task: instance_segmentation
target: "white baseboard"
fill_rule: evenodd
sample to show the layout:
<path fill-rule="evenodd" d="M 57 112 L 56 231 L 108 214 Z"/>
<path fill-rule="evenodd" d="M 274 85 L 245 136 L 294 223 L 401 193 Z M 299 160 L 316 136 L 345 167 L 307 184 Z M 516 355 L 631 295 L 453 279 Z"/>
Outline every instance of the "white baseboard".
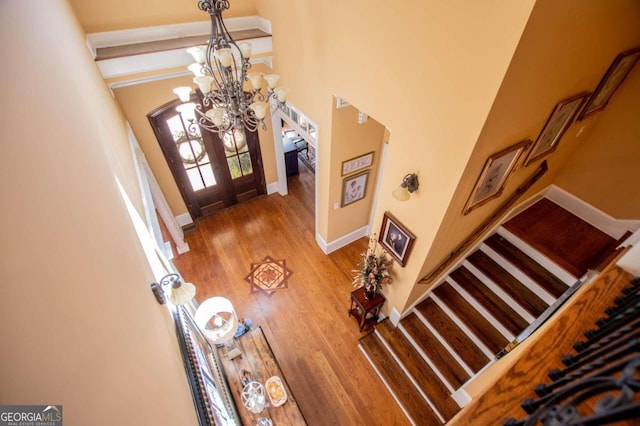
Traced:
<path fill-rule="evenodd" d="M 462 388 L 460 388 L 451 395 L 452 398 L 458 405 L 461 408 L 465 407 L 472 399 L 468 393 Z"/>
<path fill-rule="evenodd" d="M 267 189 L 267 195 L 268 195 L 279 192 L 279 185 L 278 181 L 277 181 L 267 184 L 266 191 Z"/>
<path fill-rule="evenodd" d="M 176 216 L 175 217 L 175 218 L 179 225 L 182 227 L 192 224 L 193 224 L 193 220 L 190 215 L 191 214 L 186 213 Z"/>
<path fill-rule="evenodd" d="M 178 254 L 182 254 L 187 252 L 190 251 L 190 248 L 188 244 L 186 243 L 182 244 L 184 245 L 178 245 L 176 248 Z"/>
<path fill-rule="evenodd" d="M 640 276 L 640 244 L 636 244 L 626 253 L 618 260 L 617 265 L 622 268 L 626 270 L 635 276 Z"/>
<path fill-rule="evenodd" d="M 329 243 L 326 243 L 319 234 L 316 234 L 316 240 L 326 255 L 341 248 L 363 237 L 368 236 L 367 228 L 369 227 L 365 226 L 354 231 Z"/>
<path fill-rule="evenodd" d="M 389 315 L 389 319 L 393 325 L 397 327 L 401 319 L 401 316 L 399 312 L 393 307 Z"/>

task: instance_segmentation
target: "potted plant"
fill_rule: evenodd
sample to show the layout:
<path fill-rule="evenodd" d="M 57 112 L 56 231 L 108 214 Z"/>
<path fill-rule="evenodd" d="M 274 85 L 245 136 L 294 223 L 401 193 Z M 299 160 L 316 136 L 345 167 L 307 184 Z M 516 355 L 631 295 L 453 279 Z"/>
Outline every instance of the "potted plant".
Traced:
<path fill-rule="evenodd" d="M 370 300 L 374 298 L 376 294 L 380 291 L 383 284 L 389 284 L 393 281 L 390 272 L 390 268 L 393 262 L 390 256 L 389 257 L 383 249 L 380 254 L 376 254 L 377 248 L 377 240 L 375 235 L 370 238 L 367 251 L 363 252 L 358 262 L 359 269 L 353 270 L 356 274 L 353 281 L 353 285 L 359 288 L 365 286 L 365 298 Z"/>

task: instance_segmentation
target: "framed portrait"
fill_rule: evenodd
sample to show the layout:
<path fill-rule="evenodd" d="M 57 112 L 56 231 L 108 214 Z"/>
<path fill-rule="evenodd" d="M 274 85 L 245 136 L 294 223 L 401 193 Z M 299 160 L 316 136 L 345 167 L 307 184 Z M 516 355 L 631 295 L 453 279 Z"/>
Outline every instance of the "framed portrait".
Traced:
<path fill-rule="evenodd" d="M 344 176 L 362 169 L 369 167 L 373 164 L 373 160 L 374 152 L 369 152 L 369 153 L 356 157 L 346 161 L 342 162 L 342 176 Z"/>
<path fill-rule="evenodd" d="M 590 93 L 584 92 L 570 98 L 560 101 L 555 107 L 535 142 L 525 161 L 525 167 L 551 153 L 556 150 L 559 143 L 564 133 L 572 123 L 589 94 Z"/>
<path fill-rule="evenodd" d="M 502 194 L 507 180 L 514 170 L 519 160 L 525 151 L 531 144 L 531 140 L 524 140 L 499 152 L 492 155 L 488 158 L 464 208 L 463 212 L 464 216 L 473 210 L 489 201 L 498 197 Z"/>
<path fill-rule="evenodd" d="M 342 201 L 341 206 L 343 207 L 365 198 L 369 174 L 368 170 L 359 174 L 347 177 L 343 179 Z"/>
<path fill-rule="evenodd" d="M 411 249 L 415 240 L 415 236 L 396 219 L 387 212 L 385 212 L 383 218 L 381 229 L 379 236 L 379 241 L 384 248 L 400 265 L 404 267 L 406 263 Z"/>
<path fill-rule="evenodd" d="M 640 57 L 640 47 L 620 53 L 614 60 L 606 72 L 593 93 L 588 100 L 585 106 L 578 117 L 578 122 L 591 114 L 604 109 L 612 96 L 625 79 Z"/>

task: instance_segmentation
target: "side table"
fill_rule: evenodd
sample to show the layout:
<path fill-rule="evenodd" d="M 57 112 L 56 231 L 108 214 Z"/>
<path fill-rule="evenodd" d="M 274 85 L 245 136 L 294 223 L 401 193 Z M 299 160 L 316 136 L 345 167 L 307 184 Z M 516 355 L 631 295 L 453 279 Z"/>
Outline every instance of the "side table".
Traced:
<path fill-rule="evenodd" d="M 375 297 L 371 300 L 369 300 L 364 297 L 365 287 L 363 286 L 351 292 L 351 307 L 348 312 L 349 316 L 353 316 L 358 321 L 359 329 L 361 332 L 377 321 L 379 312 L 386 299 L 380 293 L 376 293 Z"/>

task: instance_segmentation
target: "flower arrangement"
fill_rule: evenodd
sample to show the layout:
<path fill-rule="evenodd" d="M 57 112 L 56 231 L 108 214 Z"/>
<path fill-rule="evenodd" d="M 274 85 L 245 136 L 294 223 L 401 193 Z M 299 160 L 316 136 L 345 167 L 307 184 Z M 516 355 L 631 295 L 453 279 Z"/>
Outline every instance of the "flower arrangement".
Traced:
<path fill-rule="evenodd" d="M 374 234 L 370 239 L 369 245 L 367 251 L 362 253 L 357 265 L 361 268 L 352 271 L 356 273 L 353 281 L 353 285 L 359 287 L 365 286 L 365 297 L 372 299 L 376 293 L 380 291 L 381 285 L 385 284 L 389 284 L 393 281 L 390 272 L 390 268 L 393 262 L 384 250 L 378 255 L 376 255 L 377 247 L 377 240 Z"/>

